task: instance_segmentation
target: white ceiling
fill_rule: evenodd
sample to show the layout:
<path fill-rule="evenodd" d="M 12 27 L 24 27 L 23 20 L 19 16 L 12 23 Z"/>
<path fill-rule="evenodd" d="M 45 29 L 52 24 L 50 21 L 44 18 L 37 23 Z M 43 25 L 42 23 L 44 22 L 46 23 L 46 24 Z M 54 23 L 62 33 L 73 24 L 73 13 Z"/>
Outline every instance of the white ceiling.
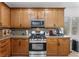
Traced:
<path fill-rule="evenodd" d="M 70 7 L 79 7 L 79 2 L 4 2 L 10 7 L 22 7 L 26 8 L 39 7 L 37 8 L 42 7 L 47 8 L 60 7 L 67 7 L 65 8 Z"/>

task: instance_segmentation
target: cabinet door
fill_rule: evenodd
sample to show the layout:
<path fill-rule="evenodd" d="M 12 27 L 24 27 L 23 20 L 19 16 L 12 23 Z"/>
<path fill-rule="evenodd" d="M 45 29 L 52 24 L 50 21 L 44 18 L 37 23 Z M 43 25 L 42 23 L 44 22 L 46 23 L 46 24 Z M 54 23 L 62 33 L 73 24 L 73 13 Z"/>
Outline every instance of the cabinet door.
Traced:
<path fill-rule="evenodd" d="M 28 39 L 22 39 L 20 40 L 21 42 L 20 53 L 20 54 L 24 56 L 28 56 L 29 54 L 29 45 L 28 47 L 29 44 Z"/>
<path fill-rule="evenodd" d="M 0 4 L 1 4 L 0 9 L 0 17 L 1 17 L 0 21 L 1 21 L 0 25 L 3 27 L 10 27 L 10 11 L 9 6 L 8 8 L 5 4 L 1 3 Z"/>
<path fill-rule="evenodd" d="M 12 41 L 11 40 L 12 52 L 11 50 L 12 55 L 17 56 L 28 56 L 29 53 L 28 48 L 29 50 L 28 45 L 28 39 L 11 39 Z"/>
<path fill-rule="evenodd" d="M 55 38 L 48 38 L 47 41 L 47 56 L 57 56 L 57 39 Z"/>
<path fill-rule="evenodd" d="M 28 9 L 21 9 L 21 16 L 20 21 L 21 25 L 19 25 L 23 28 L 30 28 L 31 26 L 30 15 L 28 13 Z"/>
<path fill-rule="evenodd" d="M 49 9 L 45 10 L 45 27 L 47 28 L 51 28 L 55 26 L 53 25 L 57 25 L 56 14 L 56 9 Z"/>
<path fill-rule="evenodd" d="M 20 11 L 21 13 L 20 9 L 11 9 L 11 27 L 18 28 L 20 27 L 20 16 L 21 15 Z"/>
<path fill-rule="evenodd" d="M 10 56 L 10 39 L 5 39 L 7 40 L 1 40 L 0 43 L 0 57 L 5 57 Z"/>
<path fill-rule="evenodd" d="M 0 28 L 1 26 L 1 1 L 0 3 Z"/>
<path fill-rule="evenodd" d="M 69 54 L 70 52 L 70 45 L 69 41 L 70 43 L 69 38 L 59 38 L 58 41 L 58 55 L 60 56 L 64 56 Z"/>
<path fill-rule="evenodd" d="M 61 9 L 57 9 L 57 14 L 56 12 L 57 16 L 56 14 L 57 22 L 58 27 L 64 27 L 64 9 L 62 7 Z"/>
<path fill-rule="evenodd" d="M 31 20 L 33 19 L 37 19 L 37 9 L 29 9 L 29 13 Z"/>
<path fill-rule="evenodd" d="M 20 51 L 20 43 L 19 39 L 11 39 L 11 44 L 12 50 L 11 48 L 12 51 L 11 52 L 13 56 L 17 56 L 18 55 L 19 57 Z"/>
<path fill-rule="evenodd" d="M 37 16 L 38 20 L 43 19 L 45 19 L 45 13 L 44 9 L 37 9 Z"/>

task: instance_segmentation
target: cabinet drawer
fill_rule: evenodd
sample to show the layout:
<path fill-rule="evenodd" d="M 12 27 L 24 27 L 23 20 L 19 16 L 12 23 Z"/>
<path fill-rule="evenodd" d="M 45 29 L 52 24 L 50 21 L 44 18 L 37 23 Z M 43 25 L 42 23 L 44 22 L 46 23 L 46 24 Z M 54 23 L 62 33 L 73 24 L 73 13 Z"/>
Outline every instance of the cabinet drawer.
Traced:
<path fill-rule="evenodd" d="M 3 40 L 1 40 L 0 43 L 0 47 L 8 44 L 9 42 L 9 40 L 7 39 Z"/>
<path fill-rule="evenodd" d="M 6 47 L 5 46 L 10 44 L 10 42 L 8 41 L 6 42 L 1 44 L 0 48 Z"/>
<path fill-rule="evenodd" d="M 48 40 L 47 38 L 47 43 L 50 43 L 57 42 L 57 39 L 53 38 L 49 38 Z"/>
<path fill-rule="evenodd" d="M 47 53 L 47 56 L 57 56 L 57 53 Z"/>
<path fill-rule="evenodd" d="M 7 45 L 5 46 L 0 48 L 0 53 L 1 55 L 0 56 L 5 56 L 9 54 L 9 46 Z"/>
<path fill-rule="evenodd" d="M 0 47 L 0 52 L 1 52 L 5 51 L 9 49 L 9 45 L 3 45 L 5 46 Z"/>
<path fill-rule="evenodd" d="M 52 48 L 48 47 L 49 49 L 46 50 L 49 51 L 57 51 L 57 47 L 53 48 L 55 47 Z"/>

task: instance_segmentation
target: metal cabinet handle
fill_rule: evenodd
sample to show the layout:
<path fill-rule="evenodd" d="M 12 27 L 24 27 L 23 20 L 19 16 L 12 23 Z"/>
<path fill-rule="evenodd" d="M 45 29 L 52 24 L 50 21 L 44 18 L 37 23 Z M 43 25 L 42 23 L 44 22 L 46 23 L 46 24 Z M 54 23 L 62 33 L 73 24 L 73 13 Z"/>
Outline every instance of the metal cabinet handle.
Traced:
<path fill-rule="evenodd" d="M 19 46 L 21 46 L 21 41 L 19 41 Z"/>
<path fill-rule="evenodd" d="M 20 26 L 21 28 L 21 23 Z"/>
<path fill-rule="evenodd" d="M 60 46 L 60 43 L 58 41 L 58 46 Z"/>
<path fill-rule="evenodd" d="M 2 23 L 0 21 L 0 26 L 2 26 Z"/>

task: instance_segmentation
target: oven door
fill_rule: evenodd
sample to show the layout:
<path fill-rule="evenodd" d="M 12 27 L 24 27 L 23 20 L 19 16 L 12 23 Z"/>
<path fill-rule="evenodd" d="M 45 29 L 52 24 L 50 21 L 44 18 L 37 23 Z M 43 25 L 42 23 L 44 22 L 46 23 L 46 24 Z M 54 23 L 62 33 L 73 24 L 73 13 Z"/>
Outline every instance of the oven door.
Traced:
<path fill-rule="evenodd" d="M 29 51 L 46 51 L 46 43 L 29 43 Z"/>

